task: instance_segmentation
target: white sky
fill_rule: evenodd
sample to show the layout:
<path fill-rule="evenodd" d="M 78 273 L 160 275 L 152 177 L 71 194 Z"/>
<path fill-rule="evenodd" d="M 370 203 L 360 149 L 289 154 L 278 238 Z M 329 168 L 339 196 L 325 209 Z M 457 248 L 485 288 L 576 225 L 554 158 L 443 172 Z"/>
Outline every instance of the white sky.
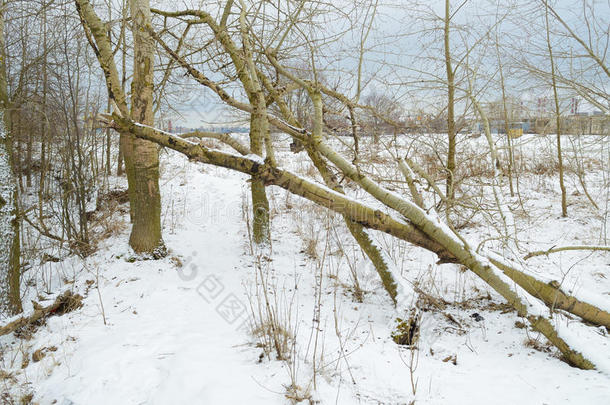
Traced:
<path fill-rule="evenodd" d="M 444 81 L 444 63 L 442 59 L 442 32 L 438 30 L 442 23 L 434 14 L 444 16 L 444 0 L 421 2 L 395 0 L 380 2 L 371 32 L 367 38 L 363 79 L 370 84 L 362 90 L 364 95 L 373 89 L 398 97 L 409 108 L 437 109 L 443 102 L 442 83 L 432 84 L 428 82 L 436 77 Z M 541 17 L 529 22 L 533 1 L 502 1 L 500 9 L 497 2 L 486 0 L 472 0 L 464 2 L 454 18 L 452 45 L 457 56 L 464 47 L 464 43 L 471 44 L 480 38 L 505 10 L 508 4 L 513 5 L 512 14 L 498 26 L 499 37 L 502 43 L 530 51 L 542 45 L 544 27 Z M 326 75 L 347 94 L 351 96 L 355 94 L 355 74 L 358 56 L 357 47 L 361 30 L 356 30 L 326 48 L 327 57 L 323 59 L 333 71 Z M 178 96 L 183 105 L 176 107 L 183 112 L 184 118 L 177 121 L 193 127 L 211 125 L 227 114 L 218 110 L 219 103 L 216 96 L 195 87 Z M 496 78 L 497 74 L 495 51 L 488 46 L 477 55 L 473 53 L 471 62 L 479 71 L 476 86 L 484 85 L 487 76 Z M 583 2 L 578 0 L 562 0 L 557 7 L 563 18 L 581 35 L 587 34 L 582 21 Z M 610 1 L 585 1 L 588 19 L 594 11 L 600 29 L 607 34 L 610 17 Z M 527 89 L 520 76 L 508 69 L 504 73 L 508 87 L 515 87 L 515 96 L 535 100 L 538 93 L 542 95 L 549 90 Z M 176 9 L 203 7 L 210 7 L 210 2 L 197 0 L 173 2 L 155 1 L 158 7 Z M 326 36 L 343 28 L 341 21 L 332 21 L 321 30 L 310 32 L 312 36 Z M 425 87 L 436 86 L 439 90 L 426 92 L 415 91 L 423 79 Z M 521 57 L 518 50 L 507 51 L 506 57 L 517 59 Z M 564 38 L 559 38 L 556 47 L 565 46 L 569 42 Z M 355 3 L 346 1 L 343 9 L 348 9 Z M 497 90 L 488 90 L 488 98 L 493 96 Z M 580 51 L 578 44 L 572 43 L 573 49 Z M 463 3 L 452 2 L 453 9 Z M 269 3 L 277 4 L 278 0 Z"/>

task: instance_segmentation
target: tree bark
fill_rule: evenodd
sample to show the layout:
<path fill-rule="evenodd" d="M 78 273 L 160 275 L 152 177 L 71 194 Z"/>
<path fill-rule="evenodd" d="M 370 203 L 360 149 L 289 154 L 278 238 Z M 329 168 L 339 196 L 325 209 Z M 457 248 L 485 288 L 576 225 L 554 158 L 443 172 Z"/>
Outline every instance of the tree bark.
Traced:
<path fill-rule="evenodd" d="M 128 174 L 129 189 L 134 191 L 130 193 L 130 201 L 133 223 L 130 238 L 130 245 L 136 253 L 146 254 L 161 257 L 165 255 L 165 248 L 161 233 L 161 205 L 159 185 L 159 164 L 158 149 L 156 144 L 126 134 L 122 136 L 123 140 L 123 152 Z M 154 126 L 153 101 L 153 94 L 154 42 L 144 27 L 151 24 L 151 17 L 149 0 L 131 0 L 132 31 L 134 38 L 134 70 L 131 91 L 131 116 L 135 121 L 145 125 Z"/>
<path fill-rule="evenodd" d="M 252 222 L 252 231 L 253 241 L 257 244 L 264 244 L 270 242 L 269 217 L 269 205 L 263 181 L 256 176 L 252 176 L 251 181 L 251 187 L 252 213 L 253 217 Z M 250 146 L 251 152 L 259 156 L 262 156 L 263 131 L 262 112 L 259 112 L 257 107 L 255 106 L 251 116 L 250 125 Z"/>

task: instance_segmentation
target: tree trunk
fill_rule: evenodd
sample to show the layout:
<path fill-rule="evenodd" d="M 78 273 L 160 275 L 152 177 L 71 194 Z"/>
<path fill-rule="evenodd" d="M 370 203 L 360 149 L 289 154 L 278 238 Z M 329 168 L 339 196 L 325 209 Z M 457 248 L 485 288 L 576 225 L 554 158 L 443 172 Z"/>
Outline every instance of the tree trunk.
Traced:
<path fill-rule="evenodd" d="M 154 257 L 160 257 L 165 255 L 165 249 L 161 234 L 161 206 L 159 184 L 159 161 L 157 144 L 144 140 L 137 139 L 130 134 L 123 134 L 122 139 L 123 152 L 127 170 L 130 193 L 130 203 L 133 223 L 130 239 L 130 245 L 136 253 L 150 254 Z M 131 115 L 136 122 L 146 125 L 154 126 L 153 98 L 154 41 L 143 27 L 150 25 L 151 19 L 149 0 L 131 0 L 131 13 L 133 25 L 134 47 L 134 72 L 131 92 L 132 96 Z"/>
<path fill-rule="evenodd" d="M 40 107 L 41 111 L 41 122 L 39 139 L 40 143 L 40 156 L 38 194 L 38 215 L 41 222 L 44 217 L 44 211 L 43 206 L 45 199 L 45 187 L 47 171 L 47 150 L 49 142 L 47 142 L 48 133 L 47 126 L 47 96 L 48 82 L 47 59 L 47 21 L 46 17 L 47 11 L 46 6 L 42 12 L 42 27 L 41 27 L 43 43 L 42 72 L 42 98 Z"/>
<path fill-rule="evenodd" d="M 32 160 L 33 150 L 33 137 L 31 131 L 27 132 L 26 156 L 26 161 L 25 165 L 26 169 L 26 187 L 31 189 L 32 185 L 32 176 L 33 164 Z"/>
<path fill-rule="evenodd" d="M 270 242 L 269 217 L 269 205 L 265 190 L 265 186 L 261 179 L 253 176 L 251 180 L 251 192 L 253 215 L 252 231 L 253 241 L 257 244 L 263 244 Z M 263 127 L 261 113 L 257 111 L 256 106 L 251 116 L 250 131 L 250 144 L 251 152 L 259 156 L 262 156 Z"/>
<path fill-rule="evenodd" d="M 448 174 L 446 186 L 446 195 L 449 202 L 454 199 L 456 160 L 456 132 L 454 108 L 455 100 L 455 92 L 454 73 L 451 62 L 450 45 L 450 0 L 445 0 L 444 38 L 444 46 L 448 96 L 447 115 L 448 147 L 447 164 L 446 166 Z"/>
<path fill-rule="evenodd" d="M 242 7 L 240 14 L 240 30 L 242 39 L 244 64 L 239 76 L 248 95 L 249 101 L 253 108 L 250 123 L 250 147 L 252 153 L 263 157 L 263 142 L 265 142 L 266 150 L 266 159 L 271 165 L 275 165 L 275 159 L 270 137 L 266 108 L 266 100 L 259 81 L 257 77 L 257 73 L 252 54 L 252 46 L 246 20 L 245 4 L 241 1 Z M 269 205 L 264 184 L 260 178 L 252 176 L 251 191 L 253 210 L 253 239 L 256 244 L 265 244 L 270 242 L 270 230 Z M 242 58 L 233 50 L 230 54 L 234 61 Z M 230 11 L 230 2 L 227 6 L 226 12 Z"/>
<path fill-rule="evenodd" d="M 4 15 L 0 9 L 0 313 L 12 315 L 22 312 L 20 296 L 20 246 L 18 210 L 18 191 L 12 163 L 12 141 L 9 131 L 8 94 L 6 72 L 6 61 L 4 37 Z"/>
<path fill-rule="evenodd" d="M 499 41 L 496 33 L 496 50 L 498 63 L 500 84 L 501 88 L 504 123 L 504 127 L 507 140 L 508 153 L 507 176 L 509 180 L 510 197 L 514 197 L 513 176 L 512 174 L 514 157 L 513 156 L 513 147 L 510 132 L 509 114 L 508 114 L 506 90 L 502 62 L 500 58 Z"/>
<path fill-rule="evenodd" d="M 117 165 L 116 176 L 122 176 L 124 172 L 123 165 L 123 155 L 121 143 L 119 141 L 119 147 L 117 161 Z"/>
<path fill-rule="evenodd" d="M 551 68 L 551 79 L 554 101 L 556 124 L 556 141 L 558 161 L 559 178 L 559 182 L 561 194 L 561 199 L 562 217 L 567 217 L 567 193 L 564 181 L 564 177 L 563 162 L 561 146 L 561 114 L 556 79 L 554 58 L 551 41 L 550 40 L 550 29 L 548 16 L 549 10 L 547 6 L 545 9 L 546 35 L 547 43 Z"/>

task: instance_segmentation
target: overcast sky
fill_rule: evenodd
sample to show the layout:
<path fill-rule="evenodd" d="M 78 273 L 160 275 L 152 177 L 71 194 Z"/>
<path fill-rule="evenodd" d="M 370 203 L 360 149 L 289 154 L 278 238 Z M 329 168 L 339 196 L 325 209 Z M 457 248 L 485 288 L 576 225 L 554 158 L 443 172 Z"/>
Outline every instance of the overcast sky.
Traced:
<path fill-rule="evenodd" d="M 431 109 L 442 107 L 442 83 L 431 83 L 435 78 L 444 79 L 442 45 L 442 22 L 437 16 L 444 16 L 444 1 L 438 0 L 417 2 L 396 0 L 379 2 L 367 41 L 363 77 L 365 84 L 363 95 L 375 90 L 399 98 L 406 107 L 412 109 Z M 497 28 L 501 43 L 505 46 L 503 58 L 514 61 L 525 57 L 525 53 L 542 49 L 544 26 L 542 17 L 534 18 L 532 11 L 537 1 L 508 1 L 496 2 L 488 0 L 472 0 L 463 2 L 452 2 L 452 12 L 460 6 L 452 21 L 452 47 L 457 58 L 503 16 L 508 13 Z M 329 69 L 326 76 L 349 96 L 355 95 L 355 74 L 358 57 L 357 46 L 362 32 L 361 28 L 345 34 L 341 40 L 325 46 L 317 63 Z M 176 120 L 192 127 L 205 126 L 225 120 L 227 116 L 214 94 L 193 85 L 172 101 L 185 118 Z M 497 75 L 495 51 L 489 44 L 481 44 L 468 60 L 479 70 L 477 85 L 483 86 L 489 77 Z M 563 0 L 557 3 L 557 10 L 576 32 L 586 38 L 586 27 L 583 23 L 583 2 L 578 0 Z M 607 34 L 610 17 L 610 1 L 584 1 L 588 21 L 597 23 L 596 28 Z M 540 88 L 530 89 L 520 76 L 507 67 L 505 73 L 507 82 L 519 97 L 532 100 L 548 91 Z M 351 24 L 347 17 L 339 18 L 335 11 L 332 20 L 308 34 L 320 38 L 342 31 Z M 174 1 L 161 0 L 153 2 L 160 8 L 173 9 L 212 7 L 209 1 Z M 554 45 L 565 50 L 568 45 L 573 47 L 575 53 L 583 51 L 577 43 L 556 36 Z M 359 27 L 365 22 L 370 22 L 366 8 L 361 7 L 353 15 Z M 355 2 L 332 2 L 343 10 L 351 10 Z M 481 97 L 493 98 L 495 90 L 491 89 Z M 419 87 L 436 87 L 436 90 L 419 91 Z M 266 3 L 279 4 L 277 0 Z M 490 32 L 495 35 L 496 29 Z"/>

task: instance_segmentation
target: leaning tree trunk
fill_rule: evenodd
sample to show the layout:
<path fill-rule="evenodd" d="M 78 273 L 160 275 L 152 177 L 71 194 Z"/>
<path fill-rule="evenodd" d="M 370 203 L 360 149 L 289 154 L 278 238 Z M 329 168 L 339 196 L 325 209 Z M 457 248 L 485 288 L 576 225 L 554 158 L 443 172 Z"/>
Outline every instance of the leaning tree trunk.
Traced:
<path fill-rule="evenodd" d="M 365 227 L 383 232 L 434 252 L 443 263 L 458 262 L 465 265 L 505 298 L 517 311 L 531 323 L 534 329 L 543 333 L 562 353 L 567 361 L 581 368 L 594 368 L 593 364 L 582 356 L 578 351 L 569 346 L 563 338 L 565 331 L 559 331 L 551 324 L 547 307 L 562 309 L 598 326 L 609 326 L 610 313 L 566 294 L 556 288 L 546 288 L 544 283 L 517 269 L 511 264 L 492 254 L 484 257 L 472 252 L 470 247 L 461 243 L 436 217 L 431 217 L 415 205 L 384 189 L 365 176 L 360 177 L 356 169 L 321 142 L 317 145 L 324 156 L 340 167 L 345 174 L 363 186 L 373 196 L 409 220 L 397 220 L 390 215 L 349 198 L 340 193 L 268 164 L 261 164 L 259 160 L 247 156 L 241 157 L 203 147 L 162 131 L 141 127 L 117 114 L 103 116 L 103 120 L 114 128 L 126 130 L 141 138 L 153 141 L 184 154 L 193 160 L 227 168 L 262 178 L 266 185 L 276 185 L 336 212 Z M 290 133 L 291 127 L 283 126 Z M 571 342 L 582 348 L 578 342 Z M 275 121 L 281 126 L 281 121 Z"/>
<path fill-rule="evenodd" d="M 0 313 L 12 315 L 22 312 L 20 296 L 20 246 L 18 212 L 17 186 L 12 164 L 12 142 L 9 131 L 10 127 L 8 120 L 9 116 L 7 112 L 8 102 L 4 37 L 4 20 L 2 11 L 0 11 Z"/>
<path fill-rule="evenodd" d="M 122 139 L 123 152 L 127 170 L 130 193 L 130 201 L 133 224 L 130 239 L 130 246 L 138 253 L 148 254 L 158 258 L 166 253 L 161 233 L 161 206 L 159 184 L 159 161 L 157 145 L 151 142 L 136 138 L 131 135 L 123 134 Z M 132 101 L 131 116 L 135 121 L 145 125 L 154 125 L 153 94 L 154 41 L 144 27 L 150 25 L 151 19 L 149 0 L 131 0 L 131 13 L 133 24 L 134 48 L 134 71 L 131 95 Z"/>

